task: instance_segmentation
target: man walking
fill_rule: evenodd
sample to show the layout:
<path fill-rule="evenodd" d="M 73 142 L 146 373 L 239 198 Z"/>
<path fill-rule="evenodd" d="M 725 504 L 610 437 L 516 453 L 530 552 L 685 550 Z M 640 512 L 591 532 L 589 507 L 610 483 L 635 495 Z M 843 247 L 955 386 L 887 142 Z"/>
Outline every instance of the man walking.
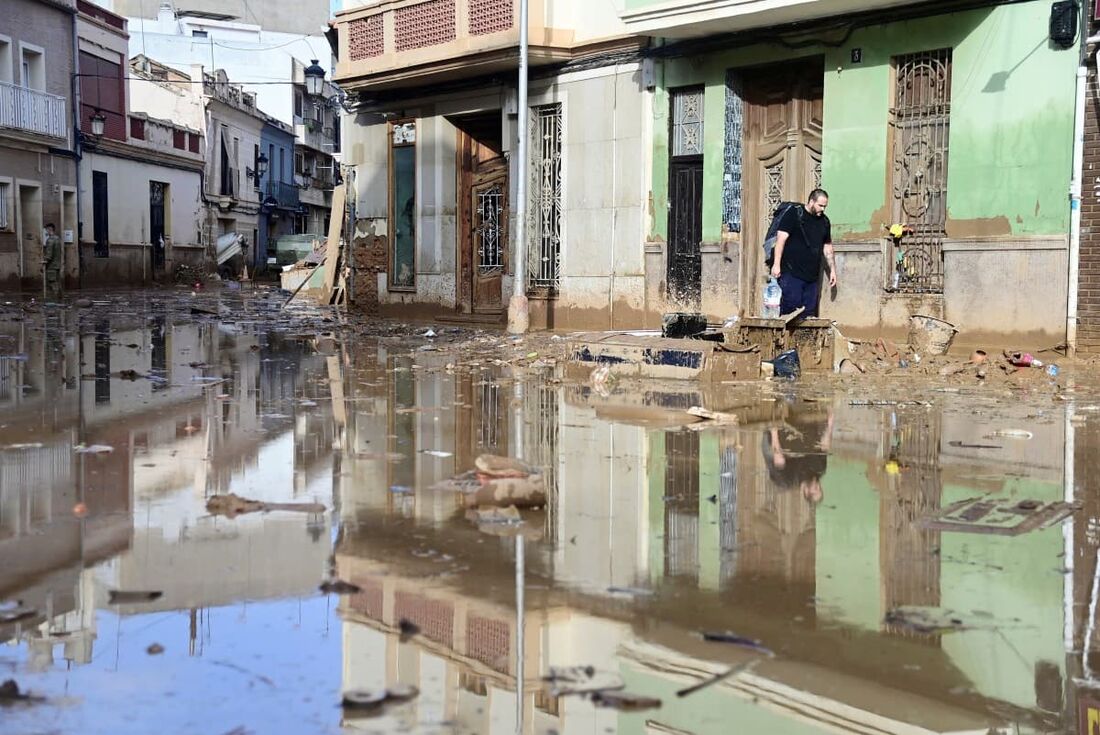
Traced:
<path fill-rule="evenodd" d="M 837 278 L 830 223 L 825 213 L 828 203 L 828 193 L 821 189 L 813 189 L 804 207 L 792 207 L 782 216 L 777 233 L 771 275 L 776 278 L 782 292 L 780 314 L 788 314 L 800 307 L 805 307 L 804 317 L 818 317 L 819 283 L 823 257 L 828 266 L 830 286 L 836 287 Z"/>
<path fill-rule="evenodd" d="M 46 234 L 43 256 L 47 297 L 56 300 L 60 300 L 62 293 L 61 282 L 63 263 L 63 254 L 61 240 L 57 233 L 54 223 L 50 223 L 45 226 Z"/>

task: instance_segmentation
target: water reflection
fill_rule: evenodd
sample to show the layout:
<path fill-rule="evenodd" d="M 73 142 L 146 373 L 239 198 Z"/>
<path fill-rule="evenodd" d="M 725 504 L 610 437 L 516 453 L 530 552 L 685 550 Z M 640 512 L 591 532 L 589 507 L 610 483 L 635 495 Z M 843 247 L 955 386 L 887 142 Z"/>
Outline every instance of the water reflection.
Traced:
<path fill-rule="evenodd" d="M 0 328 L 0 443 L 0 600 L 19 599 L 36 617 L 0 626 L 0 665 L 21 683 L 66 703 L 8 711 L 17 729 L 34 722 L 73 732 L 146 732 L 152 708 L 168 730 L 283 732 L 290 715 L 302 731 L 589 732 L 747 732 L 1035 732 L 1073 729 L 1090 702 L 1092 662 L 1073 653 L 1092 643 L 1099 501 L 1089 492 L 1099 437 L 1094 422 L 1071 419 L 1065 405 L 942 395 L 932 404 L 870 405 L 825 388 L 651 386 L 607 394 L 490 364 L 450 368 L 454 355 L 418 351 L 392 338 L 361 338 L 324 355 L 299 333 L 155 315 L 146 320 L 16 322 Z M 548 507 L 527 517 L 538 533 L 525 535 L 522 615 L 517 616 L 515 535 L 486 533 L 468 520 L 460 497 L 431 487 L 471 467 L 481 453 L 520 456 L 546 470 Z M 919 521 L 959 500 L 981 495 L 1061 501 L 1074 474 L 1085 508 L 1073 521 L 1017 536 L 928 530 Z M 662 699 L 662 708 L 639 713 L 602 709 L 582 697 L 552 697 L 539 679 L 550 667 L 587 664 L 621 678 L 628 691 Z M 205 498 L 224 491 L 268 502 L 319 501 L 332 511 L 306 516 L 275 512 L 228 519 L 206 514 Z M 750 671 L 682 699 L 675 691 L 752 658 L 753 652 L 700 639 L 710 629 L 758 639 L 778 654 Z M 416 700 L 363 718 L 336 709 L 342 689 L 383 689 L 403 684 L 419 688 Z M 885 618 L 906 605 L 950 610 L 968 629 L 926 632 Z M 968 448 L 996 429 L 1026 426 L 1035 438 L 991 449 Z M 156 589 L 165 593 L 152 603 L 109 605 L 107 589 Z M 700 404 L 735 415 L 736 422 L 688 425 L 684 408 Z M 361 590 L 338 599 L 318 596 L 317 584 L 333 570 Z M 80 444 L 112 446 L 111 454 L 74 454 Z M 163 656 L 145 654 L 151 642 L 165 643 Z M 421 633 L 403 637 L 401 621 L 413 623 Z"/>

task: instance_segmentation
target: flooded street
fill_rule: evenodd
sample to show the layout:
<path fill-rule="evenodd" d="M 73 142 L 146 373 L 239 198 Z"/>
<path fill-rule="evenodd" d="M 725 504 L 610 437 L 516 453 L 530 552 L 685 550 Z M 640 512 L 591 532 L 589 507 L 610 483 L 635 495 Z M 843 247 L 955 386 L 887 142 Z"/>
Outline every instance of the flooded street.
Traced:
<path fill-rule="evenodd" d="M 0 320 L 0 677 L 32 698 L 0 698 L 1 733 L 639 733 L 1076 733 L 1100 698 L 1091 688 L 1096 641 L 1100 400 L 1095 391 L 982 391 L 882 383 L 874 391 L 836 378 L 713 386 L 668 382 L 599 386 L 560 380 L 551 361 L 509 359 L 528 352 L 505 338 L 412 327 L 341 324 L 326 311 L 295 306 L 281 313 L 277 296 L 205 295 L 197 312 L 186 296 L 152 293 L 95 302 L 87 309 L 5 307 Z M 469 473 L 483 454 L 524 459 L 545 489 L 545 506 L 512 514 L 467 510 Z M 227 494 L 293 508 L 241 513 L 211 512 L 209 499 Z M 340 706 L 344 692 L 391 693 L 373 706 Z M 693 422 L 693 405 L 721 412 L 720 420 Z M 324 593 L 318 586 L 336 578 L 353 586 Z"/>

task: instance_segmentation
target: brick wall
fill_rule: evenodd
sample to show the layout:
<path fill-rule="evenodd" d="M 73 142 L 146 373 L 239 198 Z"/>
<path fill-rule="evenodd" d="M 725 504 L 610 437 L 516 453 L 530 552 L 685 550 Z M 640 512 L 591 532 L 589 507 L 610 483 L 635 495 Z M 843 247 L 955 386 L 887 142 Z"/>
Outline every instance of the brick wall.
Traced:
<path fill-rule="evenodd" d="M 1081 237 L 1078 307 L 1078 349 L 1083 352 L 1100 353 L 1100 98 L 1098 94 L 1098 79 L 1094 56 L 1090 55 L 1090 63 L 1086 101 L 1084 160 L 1082 176 Z"/>
<path fill-rule="evenodd" d="M 387 238 L 373 235 L 359 235 L 366 230 L 365 224 L 361 229 L 357 226 L 355 235 L 352 240 L 354 271 L 353 277 L 354 281 L 353 289 L 354 299 L 353 308 L 357 311 L 368 314 L 377 314 L 379 309 L 378 274 L 387 271 Z"/>

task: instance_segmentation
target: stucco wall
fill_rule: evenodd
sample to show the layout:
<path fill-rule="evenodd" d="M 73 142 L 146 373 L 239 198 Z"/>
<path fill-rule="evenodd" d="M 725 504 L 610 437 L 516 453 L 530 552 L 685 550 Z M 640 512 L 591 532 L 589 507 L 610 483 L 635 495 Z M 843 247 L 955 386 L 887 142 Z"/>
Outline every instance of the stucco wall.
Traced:
<path fill-rule="evenodd" d="M 627 325 L 638 324 L 646 308 L 643 239 L 645 191 L 649 176 L 647 155 L 649 95 L 643 91 L 637 63 L 563 75 L 531 83 L 530 105 L 562 104 L 562 156 L 561 289 L 557 298 L 531 300 L 532 324 L 558 327 Z M 416 303 L 454 309 L 456 297 L 455 271 L 458 244 L 456 144 L 458 132 L 451 117 L 503 109 L 506 97 L 499 88 L 453 99 L 443 99 L 403 108 L 403 117 L 417 120 L 417 202 L 416 293 L 388 292 L 381 273 L 379 299 L 382 304 Z M 356 167 L 357 213 L 362 237 L 388 238 L 388 124 L 365 114 L 345 128 L 345 160 Z M 505 301 L 509 297 L 517 253 L 513 204 L 510 224 L 509 273 L 503 285 Z M 514 147 L 515 118 L 503 116 L 505 148 Z M 519 168 L 511 151 L 510 202 L 515 202 Z"/>
<path fill-rule="evenodd" d="M 948 47 L 953 49 L 945 254 L 946 283 L 942 300 L 946 314 L 965 331 L 1003 332 L 1007 325 L 1021 333 L 1055 335 L 1065 326 L 1065 255 L 1049 244 L 1051 238 L 1064 238 L 1069 226 L 1068 187 L 1070 177 L 1075 50 L 1059 50 L 1048 41 L 1049 2 L 1026 2 L 853 29 L 842 45 L 799 48 L 798 55 L 825 57 L 822 184 L 830 193 L 829 213 L 837 243 L 866 243 L 881 237 L 893 218 L 890 182 L 889 111 L 892 100 L 893 56 Z M 704 311 L 717 318 L 739 301 L 735 293 L 725 303 L 707 295 L 722 292 L 722 282 L 734 273 L 707 267 L 708 243 L 715 249 L 722 241 L 722 198 L 726 70 L 791 59 L 792 51 L 779 46 L 758 43 L 708 55 L 671 59 L 657 65 L 657 89 L 654 101 L 652 203 L 648 239 L 663 248 L 668 226 L 668 90 L 701 83 L 705 86 L 703 221 Z M 822 310 L 850 327 L 902 326 L 907 319 L 906 302 L 883 292 L 887 264 L 877 252 L 842 252 L 839 259 L 842 284 L 835 300 L 827 299 Z M 1038 306 L 1026 287 L 1039 273 L 1053 289 Z M 980 243 L 981 249 L 952 249 L 952 243 Z M 861 62 L 852 63 L 852 50 L 860 49 Z M 1006 314 L 1020 314 L 1020 320 L 1006 321 Z M 664 275 L 650 277 L 651 289 Z"/>

